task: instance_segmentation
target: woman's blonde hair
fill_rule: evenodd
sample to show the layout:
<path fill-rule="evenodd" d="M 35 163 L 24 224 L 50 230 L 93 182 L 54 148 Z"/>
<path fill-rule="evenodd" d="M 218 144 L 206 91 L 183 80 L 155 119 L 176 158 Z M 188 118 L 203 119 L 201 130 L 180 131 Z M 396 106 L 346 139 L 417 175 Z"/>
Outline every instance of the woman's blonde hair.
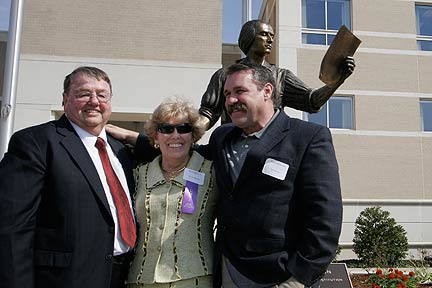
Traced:
<path fill-rule="evenodd" d="M 194 143 L 199 140 L 203 136 L 205 132 L 205 128 L 201 121 L 199 121 L 199 114 L 197 109 L 193 107 L 191 103 L 177 96 L 167 98 L 160 103 L 156 108 L 153 113 L 151 119 L 147 121 L 144 128 L 145 132 L 149 138 L 151 144 L 154 145 L 154 141 L 157 133 L 158 125 L 160 124 L 167 123 L 171 120 L 180 117 L 185 117 L 188 119 L 188 123 L 192 126 L 192 139 Z"/>

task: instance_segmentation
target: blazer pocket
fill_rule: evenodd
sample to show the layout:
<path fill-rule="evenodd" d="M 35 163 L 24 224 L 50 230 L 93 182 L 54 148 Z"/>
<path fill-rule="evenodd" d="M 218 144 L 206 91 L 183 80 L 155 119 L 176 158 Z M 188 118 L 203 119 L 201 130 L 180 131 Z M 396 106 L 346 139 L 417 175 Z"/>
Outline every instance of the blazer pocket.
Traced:
<path fill-rule="evenodd" d="M 285 245 L 285 240 L 283 239 L 267 238 L 264 238 L 260 239 L 249 239 L 246 243 L 246 251 L 261 254 L 268 254 L 282 251 L 283 250 Z"/>
<path fill-rule="evenodd" d="M 34 260 L 35 266 L 41 266 L 60 267 L 60 268 L 64 267 L 68 267 L 70 264 L 72 256 L 72 253 L 68 252 L 51 251 L 45 250 L 35 250 Z"/>

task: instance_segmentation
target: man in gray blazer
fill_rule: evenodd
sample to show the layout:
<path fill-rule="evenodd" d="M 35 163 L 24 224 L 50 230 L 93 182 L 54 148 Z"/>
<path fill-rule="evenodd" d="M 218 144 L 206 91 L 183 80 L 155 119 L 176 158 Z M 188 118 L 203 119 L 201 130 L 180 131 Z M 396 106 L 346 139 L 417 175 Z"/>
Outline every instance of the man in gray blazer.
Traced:
<path fill-rule="evenodd" d="M 0 286 L 6 288 L 51 288 L 55 287 L 72 288 L 94 287 L 103 288 L 117 288 L 124 287 L 124 282 L 129 265 L 129 251 L 134 245 L 135 227 L 129 193 L 134 191 L 131 160 L 125 146 L 105 133 L 105 126 L 111 114 L 111 102 L 112 92 L 110 80 L 105 72 L 95 67 L 79 67 L 66 76 L 64 83 L 63 101 L 65 114 L 58 120 L 21 130 L 13 135 L 9 143 L 8 150 L 0 164 Z M 106 145 L 103 155 L 95 145 L 102 138 Z M 115 199 L 114 190 L 124 199 L 124 206 L 120 207 Z M 105 174 L 105 162 L 117 176 Z M 130 221 L 123 221 L 128 213 Z M 104 161 L 101 155 L 109 157 Z"/>

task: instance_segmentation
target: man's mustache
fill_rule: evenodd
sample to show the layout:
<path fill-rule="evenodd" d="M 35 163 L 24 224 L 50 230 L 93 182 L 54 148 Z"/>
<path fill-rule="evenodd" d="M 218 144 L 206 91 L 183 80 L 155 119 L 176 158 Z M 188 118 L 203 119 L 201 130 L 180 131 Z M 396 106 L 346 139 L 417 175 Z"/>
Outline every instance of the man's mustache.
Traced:
<path fill-rule="evenodd" d="M 235 104 L 228 106 L 227 109 L 229 114 L 233 113 L 235 111 L 247 111 L 247 106 L 245 104 L 241 103 L 235 103 Z"/>

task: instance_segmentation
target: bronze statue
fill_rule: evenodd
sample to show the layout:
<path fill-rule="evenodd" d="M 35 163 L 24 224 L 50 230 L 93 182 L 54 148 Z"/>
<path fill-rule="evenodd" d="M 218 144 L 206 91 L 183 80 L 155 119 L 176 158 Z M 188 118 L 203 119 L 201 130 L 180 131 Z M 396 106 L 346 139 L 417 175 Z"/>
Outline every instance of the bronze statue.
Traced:
<path fill-rule="evenodd" d="M 246 56 L 236 62 L 254 62 L 262 65 L 268 68 L 272 71 L 278 85 L 277 89 L 280 96 L 279 103 L 275 103 L 276 106 L 289 107 L 311 113 L 316 113 L 328 100 L 342 83 L 354 72 L 355 62 L 352 57 L 347 57 L 340 67 L 340 80 L 332 85 L 325 85 L 317 89 L 313 89 L 309 87 L 292 72 L 287 69 L 283 69 L 267 62 L 266 57 L 270 54 L 274 39 L 274 34 L 272 26 L 267 22 L 260 20 L 251 20 L 244 24 L 239 35 L 238 42 L 240 48 Z M 200 114 L 204 116 L 202 120 L 208 123 L 208 128 L 210 128 L 215 124 L 222 114 L 224 107 L 225 98 L 223 94 L 225 78 L 225 73 L 223 67 L 213 74 L 206 90 L 201 100 Z"/>

